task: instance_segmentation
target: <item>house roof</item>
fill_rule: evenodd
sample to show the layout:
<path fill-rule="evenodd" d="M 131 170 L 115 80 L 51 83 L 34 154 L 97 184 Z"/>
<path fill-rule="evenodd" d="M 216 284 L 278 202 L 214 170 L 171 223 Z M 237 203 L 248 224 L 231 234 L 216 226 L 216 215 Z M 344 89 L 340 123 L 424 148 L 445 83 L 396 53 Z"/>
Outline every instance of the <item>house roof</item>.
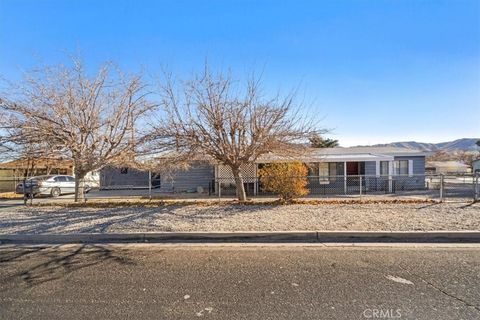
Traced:
<path fill-rule="evenodd" d="M 32 166 L 37 169 L 42 168 L 48 168 L 46 167 L 52 168 L 67 169 L 72 168 L 73 164 L 72 160 L 56 159 L 35 159 L 32 164 L 32 159 L 18 159 L 13 161 L 2 163 L 0 163 L 0 169 L 22 169 L 31 168 Z"/>
<path fill-rule="evenodd" d="M 312 153 L 325 155 L 326 154 L 381 154 L 393 156 L 425 156 L 427 153 L 421 150 L 397 147 L 338 147 L 334 148 L 312 148 Z"/>
<path fill-rule="evenodd" d="M 259 157 L 256 162 L 259 163 L 265 163 L 275 161 L 291 161 L 314 162 L 329 162 L 358 161 L 392 161 L 395 156 L 424 156 L 428 153 L 420 150 L 397 147 L 336 147 L 334 148 L 310 148 L 300 154 L 284 155 L 272 153 L 266 154 Z M 164 152 L 158 154 L 145 156 L 138 159 L 141 162 L 146 162 L 170 159 L 174 160 L 181 155 L 176 152 Z M 192 161 L 205 161 L 215 163 L 216 161 L 209 156 L 198 154 Z"/>
<path fill-rule="evenodd" d="M 270 154 L 259 157 L 256 162 L 259 163 L 265 163 L 277 161 L 299 161 L 308 163 L 309 162 L 335 162 L 352 161 L 356 162 L 361 161 L 391 161 L 395 157 L 387 155 L 366 153 L 346 154 L 330 154 L 314 153 L 312 154 L 308 154 L 290 157 L 286 156 L 281 156 L 273 154 Z"/>
<path fill-rule="evenodd" d="M 305 162 L 330 162 L 353 161 L 390 161 L 394 159 L 394 156 L 424 156 L 427 154 L 421 150 L 393 147 L 351 147 L 349 148 L 338 147 L 334 148 L 311 148 L 303 154 L 298 156 L 285 156 L 270 154 L 265 155 L 259 158 L 257 162 L 263 162 L 287 160 L 297 160 Z"/>

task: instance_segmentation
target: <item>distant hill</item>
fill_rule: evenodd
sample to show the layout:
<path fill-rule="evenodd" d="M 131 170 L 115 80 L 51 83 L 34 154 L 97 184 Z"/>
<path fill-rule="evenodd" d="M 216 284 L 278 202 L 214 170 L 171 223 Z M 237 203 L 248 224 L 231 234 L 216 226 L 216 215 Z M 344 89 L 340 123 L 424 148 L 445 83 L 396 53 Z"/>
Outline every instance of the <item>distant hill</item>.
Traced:
<path fill-rule="evenodd" d="M 397 147 L 401 147 L 413 149 L 419 149 L 427 151 L 439 151 L 441 150 L 446 152 L 465 151 L 474 151 L 480 149 L 476 145 L 476 143 L 480 138 L 463 138 L 448 142 L 434 143 L 427 143 L 411 141 L 405 142 L 396 142 L 385 144 L 378 144 L 373 146 L 383 147 L 388 146 Z"/>

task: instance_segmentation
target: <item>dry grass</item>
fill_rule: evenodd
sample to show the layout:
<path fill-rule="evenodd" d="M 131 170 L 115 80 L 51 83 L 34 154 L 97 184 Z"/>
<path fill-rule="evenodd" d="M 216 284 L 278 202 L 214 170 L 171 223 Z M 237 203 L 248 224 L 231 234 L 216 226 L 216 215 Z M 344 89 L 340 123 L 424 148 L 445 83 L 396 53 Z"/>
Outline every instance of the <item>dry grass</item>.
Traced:
<path fill-rule="evenodd" d="M 0 192 L 0 199 L 23 199 L 23 194 L 17 194 L 14 192 Z"/>
<path fill-rule="evenodd" d="M 136 206 L 104 208 L 80 207 L 75 208 L 57 207 L 37 207 L 15 206 L 0 210 L 0 233 L 5 234 L 22 233 L 26 234 L 69 233 L 108 233 L 155 232 L 222 231 L 226 232 L 237 231 L 316 231 L 324 230 L 349 231 L 401 231 L 480 230 L 480 204 L 470 205 L 463 203 L 373 203 L 352 204 L 351 200 L 346 204 L 332 204 L 324 203 L 316 205 L 300 204 L 283 205 L 263 203 L 244 205 L 226 202 L 219 204 L 209 202 L 207 206 L 201 206 L 189 201 L 188 205 L 177 205 L 173 201 L 150 207 Z"/>
<path fill-rule="evenodd" d="M 128 200 L 122 199 L 107 199 L 89 200 L 85 202 L 74 202 L 54 201 L 42 203 L 34 203 L 33 206 L 44 207 L 83 208 L 104 208 L 127 207 L 148 207 L 171 206 L 196 206 L 200 207 L 211 206 L 222 206 L 237 205 L 241 206 L 256 205 L 264 205 L 268 206 L 275 205 L 337 205 L 382 204 L 411 204 L 434 203 L 438 203 L 438 200 L 426 199 L 314 199 L 299 199 L 290 201 L 258 199 L 241 202 L 237 200 L 182 200 L 165 198 L 163 199 L 137 199 Z"/>

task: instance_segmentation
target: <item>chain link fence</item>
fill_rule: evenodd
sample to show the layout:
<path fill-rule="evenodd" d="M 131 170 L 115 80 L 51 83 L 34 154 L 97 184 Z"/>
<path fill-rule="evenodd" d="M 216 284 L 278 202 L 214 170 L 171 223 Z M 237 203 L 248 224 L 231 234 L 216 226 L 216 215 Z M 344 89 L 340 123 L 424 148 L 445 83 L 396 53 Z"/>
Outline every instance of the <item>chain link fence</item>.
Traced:
<path fill-rule="evenodd" d="M 418 198 L 455 201 L 479 201 L 479 175 L 444 175 L 426 174 L 424 175 L 396 176 L 379 176 L 359 175 L 337 176 L 307 176 L 308 198 L 354 198 L 358 197 L 377 198 L 385 197 L 392 198 L 396 197 L 403 198 Z M 236 192 L 235 182 L 231 179 L 217 179 L 215 188 L 212 192 L 220 197 L 235 196 Z M 264 191 L 260 178 L 250 178 L 253 182 L 245 183 L 246 194 L 250 197 L 275 196 L 274 194 Z"/>
<path fill-rule="evenodd" d="M 480 174 L 458 175 L 426 174 L 425 175 L 385 176 L 354 175 L 340 176 L 306 176 L 309 193 L 305 198 L 404 198 L 433 199 L 443 201 L 478 201 L 480 197 Z M 84 197 L 86 201 L 93 199 L 189 199 L 236 198 L 236 186 L 233 178 L 218 178 L 192 177 L 187 181 L 177 181 L 173 178 L 167 179 L 147 172 L 145 176 L 121 181 L 87 178 L 84 182 Z M 32 178 L 6 177 L 0 177 L 0 201 L 17 200 L 22 200 L 27 203 L 38 201 L 64 200 L 73 202 L 75 189 L 75 181 L 72 177 L 64 176 L 41 176 Z M 273 198 L 277 195 L 264 190 L 261 179 L 257 177 L 243 177 L 246 193 L 249 198 Z"/>

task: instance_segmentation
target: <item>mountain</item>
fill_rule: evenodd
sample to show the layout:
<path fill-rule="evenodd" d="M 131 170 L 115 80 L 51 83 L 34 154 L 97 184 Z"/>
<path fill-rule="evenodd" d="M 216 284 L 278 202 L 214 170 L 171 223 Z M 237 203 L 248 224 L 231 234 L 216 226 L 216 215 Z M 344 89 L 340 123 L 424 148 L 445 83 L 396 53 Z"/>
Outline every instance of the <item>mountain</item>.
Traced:
<path fill-rule="evenodd" d="M 474 151 L 480 149 L 476 144 L 476 143 L 480 138 L 463 138 L 452 141 L 437 143 L 427 143 L 411 141 L 405 142 L 396 142 L 385 144 L 378 144 L 373 146 L 383 147 L 388 146 L 397 147 L 401 147 L 413 149 L 419 149 L 427 151 L 439 151 L 441 150 L 446 152 L 465 151 Z"/>

